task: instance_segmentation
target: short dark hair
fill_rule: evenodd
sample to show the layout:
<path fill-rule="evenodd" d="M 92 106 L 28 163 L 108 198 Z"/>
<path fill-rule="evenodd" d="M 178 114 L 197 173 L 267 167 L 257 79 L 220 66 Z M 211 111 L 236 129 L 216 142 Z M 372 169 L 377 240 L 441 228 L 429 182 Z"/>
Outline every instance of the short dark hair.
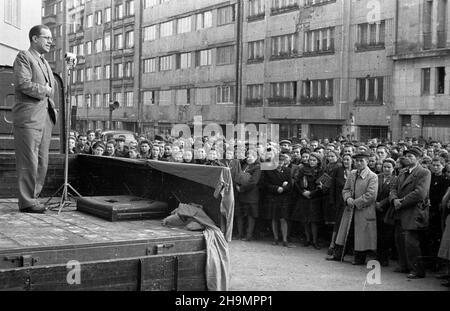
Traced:
<path fill-rule="evenodd" d="M 44 25 L 36 25 L 31 28 L 29 32 L 29 39 L 31 43 L 32 41 L 33 36 L 39 36 L 41 35 L 41 31 L 42 29 L 46 29 L 50 30 L 48 26 Z"/>

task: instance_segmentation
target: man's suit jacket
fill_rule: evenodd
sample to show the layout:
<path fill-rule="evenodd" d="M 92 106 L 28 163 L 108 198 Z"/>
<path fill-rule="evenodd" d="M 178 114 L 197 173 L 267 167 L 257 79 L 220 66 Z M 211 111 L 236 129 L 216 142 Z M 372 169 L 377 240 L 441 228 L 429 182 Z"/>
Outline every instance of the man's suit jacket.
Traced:
<path fill-rule="evenodd" d="M 431 180 L 431 172 L 419 165 L 409 174 L 409 169 L 403 169 L 400 173 L 397 179 L 393 182 L 390 194 L 390 199 L 393 209 L 393 200 L 398 199 L 402 200 L 399 210 L 394 211 L 394 218 L 400 219 L 402 230 L 415 230 L 428 227 L 429 213 L 429 201 L 428 196 Z"/>
<path fill-rule="evenodd" d="M 19 52 L 14 62 L 14 70 L 16 97 L 16 102 L 12 108 L 13 122 L 15 127 L 29 128 L 41 130 L 45 127 L 47 114 L 49 112 L 54 124 L 56 123 L 57 115 L 53 99 L 56 82 L 53 76 L 52 71 L 46 59 L 42 65 L 38 58 L 39 57 L 28 50 Z M 52 89 L 52 93 L 48 94 L 45 86 L 48 82 Z"/>

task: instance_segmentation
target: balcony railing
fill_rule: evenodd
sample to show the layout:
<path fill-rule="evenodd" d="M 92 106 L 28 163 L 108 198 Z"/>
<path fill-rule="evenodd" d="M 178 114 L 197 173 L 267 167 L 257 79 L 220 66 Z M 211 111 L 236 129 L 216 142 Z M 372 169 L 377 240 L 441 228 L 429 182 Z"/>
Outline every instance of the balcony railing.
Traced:
<path fill-rule="evenodd" d="M 304 51 L 303 54 L 304 57 L 319 56 L 323 55 L 327 55 L 334 54 L 335 52 L 334 46 L 333 46 L 328 49 L 312 51 Z"/>
<path fill-rule="evenodd" d="M 286 13 L 292 11 L 298 10 L 299 9 L 299 5 L 296 3 L 291 5 L 277 8 L 271 8 L 271 15 L 274 15 Z"/>
<path fill-rule="evenodd" d="M 246 101 L 246 106 L 249 107 L 262 107 L 263 105 L 263 99 L 261 98 L 247 98 Z"/>
<path fill-rule="evenodd" d="M 295 98 L 287 97 L 270 97 L 272 98 L 268 98 L 269 107 L 270 106 L 296 106 L 296 100 Z"/>
<path fill-rule="evenodd" d="M 265 12 L 261 12 L 263 13 L 259 13 L 254 15 L 250 15 L 247 17 L 247 21 L 250 22 L 254 21 L 263 20 L 265 19 Z"/>
<path fill-rule="evenodd" d="M 333 104 L 333 97 L 313 97 L 301 96 L 300 101 L 301 105 L 310 106 L 332 106 Z"/>
<path fill-rule="evenodd" d="M 378 43 L 356 43 L 355 46 L 356 51 L 367 51 L 376 50 L 385 49 L 385 44 L 384 42 L 380 42 Z"/>
<path fill-rule="evenodd" d="M 355 105 L 358 106 L 376 106 L 383 105 L 383 100 L 381 99 L 367 99 L 369 100 L 361 99 L 355 99 L 354 102 Z"/>

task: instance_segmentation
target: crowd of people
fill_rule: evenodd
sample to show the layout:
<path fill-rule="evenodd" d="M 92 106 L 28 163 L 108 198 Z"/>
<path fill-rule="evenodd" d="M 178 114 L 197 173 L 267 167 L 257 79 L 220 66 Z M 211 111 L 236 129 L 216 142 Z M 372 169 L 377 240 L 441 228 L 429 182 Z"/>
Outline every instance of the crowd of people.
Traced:
<path fill-rule="evenodd" d="M 305 138 L 251 145 L 235 140 L 223 140 L 219 137 L 205 137 L 182 139 L 157 136 L 150 140 L 141 135 L 136 142 L 125 144 L 125 136 L 105 142 L 99 140 L 99 132 L 90 131 L 71 138 L 70 149 L 72 153 L 85 153 L 98 155 L 228 167 L 232 176 L 235 194 L 235 238 L 247 241 L 272 236 L 274 245 L 294 247 L 293 241 L 298 240 L 304 247 L 327 248 L 327 260 L 342 261 L 347 254 L 354 254 L 353 265 L 364 265 L 367 256 L 374 255 L 382 266 L 388 266 L 391 259 L 398 259 L 398 266 L 394 271 L 407 274 L 410 279 L 423 278 L 427 269 L 434 271 L 448 270 L 441 277 L 445 286 L 450 286 L 450 145 L 431 140 L 405 139 L 395 143 L 384 140 L 372 139 L 366 142 L 349 141 L 342 137 L 336 139 L 310 140 Z M 269 169 L 262 164 L 273 163 L 277 165 Z"/>

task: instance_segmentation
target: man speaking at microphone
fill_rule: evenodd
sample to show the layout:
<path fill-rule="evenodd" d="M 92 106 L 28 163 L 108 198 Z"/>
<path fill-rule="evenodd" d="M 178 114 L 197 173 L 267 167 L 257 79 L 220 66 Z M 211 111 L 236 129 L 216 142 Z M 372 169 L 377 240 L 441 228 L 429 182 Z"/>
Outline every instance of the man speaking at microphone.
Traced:
<path fill-rule="evenodd" d="M 43 55 L 49 52 L 53 40 L 51 31 L 44 25 L 38 25 L 31 28 L 29 34 L 30 46 L 28 50 L 19 52 L 14 62 L 14 72 L 16 101 L 12 109 L 12 113 L 14 129 L 14 139 L 16 154 L 16 167 L 18 179 L 18 197 L 19 211 L 27 213 L 44 213 L 46 209 L 38 200 L 39 196 L 44 184 L 48 166 L 48 156 L 53 127 L 57 118 L 57 113 L 53 99 L 56 83 L 49 65 Z"/>

